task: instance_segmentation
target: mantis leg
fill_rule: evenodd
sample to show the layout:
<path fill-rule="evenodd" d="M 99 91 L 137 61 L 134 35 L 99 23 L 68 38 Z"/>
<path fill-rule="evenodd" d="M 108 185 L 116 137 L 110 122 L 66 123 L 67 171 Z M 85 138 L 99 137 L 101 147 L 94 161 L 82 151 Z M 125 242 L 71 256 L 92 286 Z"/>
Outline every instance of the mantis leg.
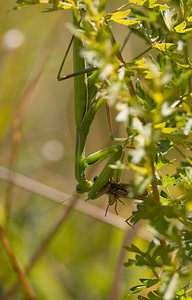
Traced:
<path fill-rule="evenodd" d="M 76 132 L 76 139 L 75 160 L 75 176 L 78 182 L 77 191 L 82 192 L 88 192 L 91 188 L 93 183 L 85 179 L 85 170 L 88 165 L 87 164 L 86 159 L 84 156 L 84 150 L 88 134 L 96 112 L 97 111 L 104 100 L 103 98 L 96 100 L 92 103 L 92 105 L 87 112 L 81 124 L 77 127 Z"/>
<path fill-rule="evenodd" d="M 109 157 L 110 157 L 104 168 L 100 174 L 97 178 L 94 183 L 89 182 L 90 186 L 89 187 L 89 191 L 88 196 L 90 199 L 94 199 L 100 196 L 102 190 L 109 182 L 112 178 L 114 174 L 115 170 L 109 167 L 112 163 L 113 164 L 122 157 L 122 153 L 123 151 L 121 145 L 116 145 L 101 150 L 95 153 L 90 155 L 81 162 L 82 164 L 82 170 L 84 169 L 83 173 L 88 166 L 91 166 L 96 164 Z M 82 187 L 84 190 L 85 184 L 84 180 L 85 178 L 81 173 L 81 177 L 77 186 L 77 191 L 81 191 Z"/>

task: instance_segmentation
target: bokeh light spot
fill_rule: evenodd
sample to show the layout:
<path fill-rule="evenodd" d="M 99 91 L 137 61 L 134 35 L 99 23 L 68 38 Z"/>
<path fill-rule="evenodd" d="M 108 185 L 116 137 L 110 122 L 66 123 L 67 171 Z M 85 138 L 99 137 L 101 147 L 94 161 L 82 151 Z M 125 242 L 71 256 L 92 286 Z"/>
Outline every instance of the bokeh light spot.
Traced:
<path fill-rule="evenodd" d="M 50 161 L 58 161 L 63 157 L 64 153 L 64 149 L 63 145 L 60 141 L 56 140 L 50 140 L 44 144 L 42 151 L 43 157 Z"/>

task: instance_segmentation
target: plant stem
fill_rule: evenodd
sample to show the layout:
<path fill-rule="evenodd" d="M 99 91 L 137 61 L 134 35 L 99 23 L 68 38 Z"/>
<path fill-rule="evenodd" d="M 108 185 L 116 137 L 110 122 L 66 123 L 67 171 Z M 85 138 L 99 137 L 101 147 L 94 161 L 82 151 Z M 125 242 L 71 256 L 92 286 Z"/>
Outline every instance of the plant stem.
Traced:
<path fill-rule="evenodd" d="M 154 200 L 158 206 L 159 204 L 160 206 L 160 199 L 159 192 L 157 186 L 157 182 L 155 174 L 155 170 L 154 163 L 153 154 L 151 154 L 150 157 L 151 166 L 153 179 L 152 180 L 151 185 L 152 183 L 152 188 Z M 160 240 L 160 244 L 163 251 L 166 252 L 166 242 L 162 240 Z"/>
<path fill-rule="evenodd" d="M 127 2 L 127 3 L 116 9 L 115 12 L 117 12 L 123 9 L 129 5 L 129 2 Z"/>
<path fill-rule="evenodd" d="M 181 151 L 178 146 L 174 144 L 173 146 L 176 151 L 189 163 L 192 164 L 192 163 L 191 159 L 184 154 L 185 153 Z"/>
<path fill-rule="evenodd" d="M 31 287 L 25 274 L 22 270 L 15 256 L 8 239 L 2 227 L 0 225 L 0 237 L 2 241 L 4 247 L 9 257 L 13 267 L 18 276 L 20 282 L 29 300 L 35 300 L 36 298 L 34 293 Z"/>
<path fill-rule="evenodd" d="M 119 299 L 120 291 L 121 293 L 120 286 L 121 280 L 123 273 L 125 270 L 123 264 L 125 261 L 127 250 L 125 250 L 124 246 L 130 245 L 136 236 L 137 232 L 141 226 L 142 223 L 141 222 L 135 226 L 133 230 L 129 228 L 125 233 L 122 245 L 120 250 L 119 255 L 117 262 L 113 280 L 111 287 L 111 289 L 109 295 L 107 299 L 110 300 L 114 300 Z"/>
<path fill-rule="evenodd" d="M 45 251 L 50 243 L 57 233 L 61 227 L 68 218 L 72 211 L 78 199 L 78 195 L 76 194 L 75 194 L 71 197 L 71 201 L 70 204 L 64 212 L 58 221 L 56 222 L 48 233 L 47 235 L 40 245 L 36 250 L 32 256 L 30 261 L 27 267 L 26 268 L 26 274 L 29 274 L 31 270 L 33 267 L 42 256 Z M 16 294 L 19 286 L 18 285 L 17 281 L 13 286 L 1 299 L 4 300 L 8 300 L 12 298 L 12 296 Z M 29 298 L 30 300 L 34 300 L 36 298 Z M 1 236 L 1 232 L 0 230 L 0 234 Z"/>
<path fill-rule="evenodd" d="M 124 41 L 122 46 L 121 47 L 120 51 L 122 54 L 122 52 L 128 41 L 132 33 L 133 32 L 129 31 Z"/>

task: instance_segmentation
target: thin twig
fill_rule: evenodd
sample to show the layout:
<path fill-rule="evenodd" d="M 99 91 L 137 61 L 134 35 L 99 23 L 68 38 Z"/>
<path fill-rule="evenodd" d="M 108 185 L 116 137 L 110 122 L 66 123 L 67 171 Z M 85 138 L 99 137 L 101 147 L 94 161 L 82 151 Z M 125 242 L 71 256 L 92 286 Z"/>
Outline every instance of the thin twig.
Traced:
<path fill-rule="evenodd" d="M 125 233 L 124 237 L 120 251 L 116 266 L 116 269 L 115 269 L 113 281 L 111 285 L 111 289 L 108 298 L 108 300 L 115 300 L 119 299 L 120 294 L 121 290 L 121 287 L 120 287 L 122 276 L 124 272 L 125 268 L 123 264 L 124 264 L 126 258 L 127 250 L 123 247 L 129 245 L 134 239 L 138 230 L 140 227 L 141 223 L 135 226 L 133 230 L 131 227 Z"/>
<path fill-rule="evenodd" d="M 68 201 L 64 201 L 69 198 L 70 195 L 51 187 L 41 183 L 35 180 L 22 175 L 15 172 L 12 172 L 8 169 L 0 165 L 0 179 L 7 181 L 11 180 L 13 184 L 21 188 L 26 190 L 37 194 L 60 203 L 62 202 L 63 205 L 68 205 Z M 82 213 L 101 221 L 116 227 L 122 230 L 127 230 L 127 224 L 125 223 L 123 218 L 119 216 L 109 212 L 108 213 L 107 217 L 105 217 L 105 210 L 87 202 L 81 201 L 75 206 L 76 210 Z"/>
<path fill-rule="evenodd" d="M 94 67 L 85 68 L 87 69 L 82 70 L 66 75 L 59 77 L 58 80 L 60 81 L 75 77 L 83 74 L 88 73 L 93 71 L 98 70 L 98 67 L 92 66 Z"/>
<path fill-rule="evenodd" d="M 149 47 L 143 51 L 143 52 L 136 56 L 132 59 L 130 60 L 133 61 L 139 59 L 140 57 L 144 55 L 148 52 L 153 49 L 153 46 L 151 46 Z"/>
<path fill-rule="evenodd" d="M 45 250 L 61 227 L 66 221 L 77 203 L 77 201 L 79 196 L 76 192 L 74 195 L 72 195 L 67 208 L 61 216 L 60 218 L 52 228 L 46 237 L 42 242 L 40 246 L 35 252 L 32 257 L 26 269 L 26 273 L 28 274 L 31 270 L 34 265 L 40 258 Z"/>
<path fill-rule="evenodd" d="M 115 10 L 115 12 L 117 12 L 123 9 L 129 5 L 129 1 L 128 3 L 122 5 L 122 6 Z"/>
<path fill-rule="evenodd" d="M 122 54 L 122 52 L 126 45 L 132 33 L 132 31 L 129 31 L 121 47 L 120 51 Z"/>
<path fill-rule="evenodd" d="M 23 288 L 29 300 L 35 300 L 36 298 L 34 293 L 31 287 L 25 274 L 22 270 L 15 256 L 8 239 L 2 227 L 0 225 L 0 236 L 5 249 L 7 254 L 9 257 L 11 262 L 14 269 L 17 274 L 19 281 Z M 18 285 L 19 287 L 19 282 Z"/>
<path fill-rule="evenodd" d="M 77 194 L 73 194 L 75 195 L 71 196 L 70 203 L 69 205 L 60 218 L 52 228 L 40 245 L 36 250 L 32 256 L 28 265 L 25 270 L 26 274 L 29 274 L 31 270 L 38 261 L 42 256 L 45 251 L 52 240 L 58 232 L 61 227 L 67 220 L 77 202 L 78 198 L 78 196 Z M 11 299 L 13 295 L 15 295 L 18 290 L 19 287 L 18 282 L 14 284 L 14 285 L 11 289 L 11 290 L 6 293 L 1 299 L 3 300 L 7 300 Z"/>
<path fill-rule="evenodd" d="M 135 96 L 136 94 L 134 86 L 132 81 L 131 76 L 129 76 L 128 87 L 128 91 L 129 89 L 130 96 Z M 120 61 L 122 66 L 125 65 L 126 65 L 126 64 L 123 58 L 121 51 L 119 51 L 117 56 Z M 112 42 L 113 44 L 117 44 L 114 36 L 110 28 L 111 38 L 112 36 Z"/>

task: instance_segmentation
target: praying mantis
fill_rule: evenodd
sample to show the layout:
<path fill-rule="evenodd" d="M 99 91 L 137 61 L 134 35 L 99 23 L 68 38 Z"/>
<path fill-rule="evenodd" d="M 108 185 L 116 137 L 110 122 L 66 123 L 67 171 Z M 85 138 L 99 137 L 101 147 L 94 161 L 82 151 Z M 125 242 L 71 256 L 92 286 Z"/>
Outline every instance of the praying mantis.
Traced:
<path fill-rule="evenodd" d="M 122 146 L 118 144 L 98 151 L 86 157 L 83 155 L 88 134 L 96 113 L 105 100 L 105 99 L 98 96 L 96 87 L 95 86 L 95 82 L 97 78 L 97 71 L 95 67 L 85 69 L 85 61 L 80 55 L 80 51 L 82 47 L 82 42 L 77 37 L 73 36 L 67 50 L 58 73 L 57 79 L 61 81 L 74 76 L 74 99 L 75 111 L 76 133 L 75 164 L 75 177 L 78 183 L 76 187 L 77 192 L 82 193 L 88 192 L 88 199 L 93 199 L 97 198 L 101 195 L 107 193 L 109 196 L 109 204 L 107 208 L 115 203 L 115 211 L 117 212 L 116 205 L 117 207 L 117 200 L 123 202 L 119 199 L 121 196 L 126 197 L 128 193 L 125 184 L 117 183 L 120 181 L 121 171 L 110 168 L 110 165 L 115 164 L 118 160 L 122 161 L 124 154 L 124 150 Z M 85 171 L 88 166 L 92 166 L 108 158 L 108 160 L 105 166 L 99 176 L 95 177 L 94 181 L 86 180 Z M 72 43 L 73 43 L 73 55 L 74 73 L 66 76 L 61 76 L 61 72 Z M 80 16 L 78 11 L 73 11 L 73 22 L 74 26 L 79 27 L 80 21 Z M 94 69 L 94 71 L 90 76 L 87 72 Z"/>

